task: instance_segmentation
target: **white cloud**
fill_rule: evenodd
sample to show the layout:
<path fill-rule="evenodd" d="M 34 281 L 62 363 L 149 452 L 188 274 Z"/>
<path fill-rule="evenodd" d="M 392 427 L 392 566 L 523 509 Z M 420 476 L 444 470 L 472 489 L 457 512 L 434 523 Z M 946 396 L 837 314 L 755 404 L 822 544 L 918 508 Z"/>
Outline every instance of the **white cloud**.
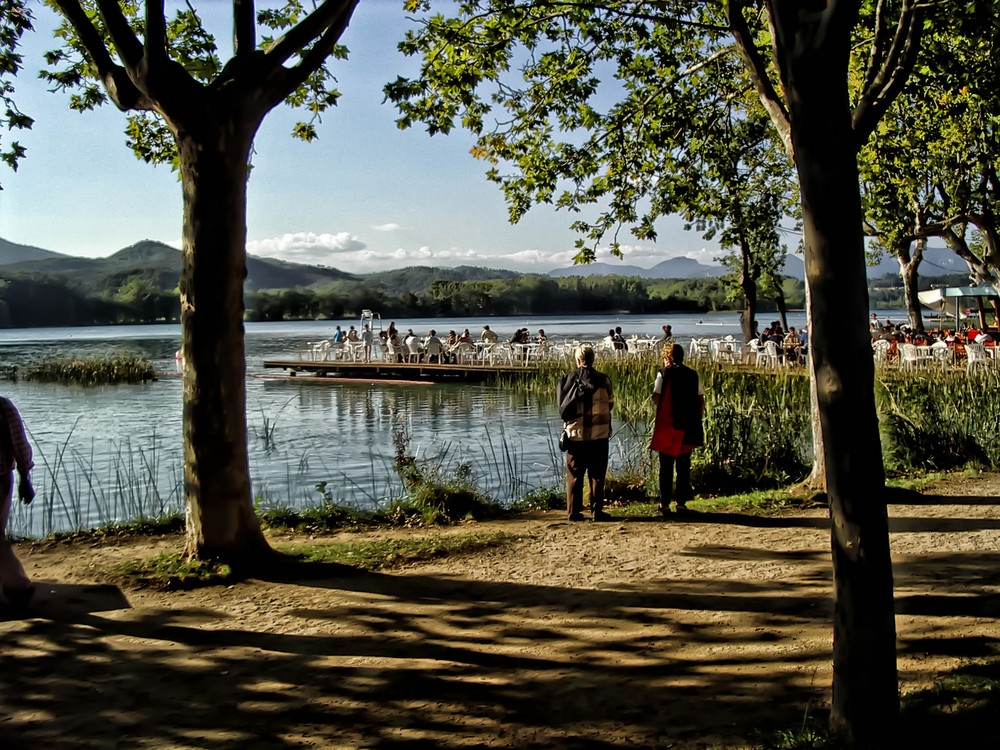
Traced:
<path fill-rule="evenodd" d="M 348 232 L 318 234 L 310 232 L 288 233 L 279 237 L 261 240 L 249 241 L 247 245 L 248 254 L 301 263 L 321 265 L 340 265 L 345 255 L 350 256 L 365 249 L 366 244 Z"/>
<path fill-rule="evenodd" d="M 374 225 L 371 227 L 374 231 L 381 232 L 392 232 L 400 230 L 402 228 L 401 225 L 394 223 L 388 223 L 380 225 Z"/>
<path fill-rule="evenodd" d="M 413 265 L 445 267 L 467 265 L 530 272 L 546 273 L 550 270 L 572 266 L 577 249 L 562 244 L 559 250 L 524 247 L 515 249 L 485 250 L 475 247 L 452 246 L 436 248 L 432 244 L 413 247 L 365 242 L 349 232 L 328 233 L 296 232 L 273 238 L 248 242 L 248 252 L 254 255 L 310 264 L 332 266 L 360 274 L 395 269 Z M 624 257 L 620 259 L 611 255 L 606 246 L 597 250 L 597 260 L 613 264 L 627 264 L 649 268 L 667 258 L 683 254 L 707 264 L 714 264 L 718 250 L 708 248 L 670 252 L 645 244 L 622 244 L 620 248 Z M 378 231 L 392 231 L 400 225 L 387 224 L 372 228 Z"/>

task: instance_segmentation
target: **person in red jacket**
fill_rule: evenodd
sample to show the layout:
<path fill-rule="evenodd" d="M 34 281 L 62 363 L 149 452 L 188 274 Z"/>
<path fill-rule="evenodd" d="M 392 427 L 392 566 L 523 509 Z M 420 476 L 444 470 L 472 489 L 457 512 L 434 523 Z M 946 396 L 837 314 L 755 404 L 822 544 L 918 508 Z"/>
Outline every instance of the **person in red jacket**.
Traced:
<path fill-rule="evenodd" d="M 677 513 L 687 511 L 686 503 L 693 495 L 690 479 L 692 449 L 704 443 L 702 420 L 704 409 L 703 386 L 698 373 L 683 364 L 685 350 L 678 343 L 663 349 L 665 367 L 659 371 L 654 386 L 652 398 L 656 408 L 656 414 L 651 449 L 659 453 L 660 514 L 669 516 L 671 500 L 675 500 Z M 676 467 L 676 487 L 674 487 L 674 473 Z"/>

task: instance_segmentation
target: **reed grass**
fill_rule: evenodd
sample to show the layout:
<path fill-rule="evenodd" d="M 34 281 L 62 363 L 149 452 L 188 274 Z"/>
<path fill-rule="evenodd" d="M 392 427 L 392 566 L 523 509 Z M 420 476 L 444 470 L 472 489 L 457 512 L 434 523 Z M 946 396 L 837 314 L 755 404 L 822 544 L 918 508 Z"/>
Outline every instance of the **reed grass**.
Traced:
<path fill-rule="evenodd" d="M 35 501 L 26 507 L 17 503 L 12 514 L 10 529 L 18 536 L 48 536 L 58 532 L 79 532 L 85 529 L 106 528 L 122 524 L 157 525 L 169 522 L 183 510 L 183 478 L 180 463 L 165 468 L 162 464 L 162 450 L 155 432 L 147 443 L 129 440 L 111 441 L 112 451 L 105 476 L 96 469 L 96 448 L 92 440 L 88 451 L 80 451 L 72 440 L 79 418 L 62 442 L 51 451 L 42 450 L 30 430 L 26 430 L 35 447 L 33 477 L 36 493 Z"/>
<path fill-rule="evenodd" d="M 157 379 L 150 360 L 132 355 L 120 355 L 118 356 L 81 359 L 67 358 L 50 358 L 23 367 L 23 376 L 26 380 L 40 382 L 84 385 L 89 386 L 115 384 L 135 384 Z"/>
<path fill-rule="evenodd" d="M 729 492 L 780 487 L 803 479 L 813 463 L 808 376 L 804 370 L 760 370 L 695 362 L 706 392 L 705 445 L 694 453 L 692 476 L 702 492 Z M 964 468 L 1000 470 L 1000 398 L 1000 369 L 984 369 L 970 376 L 963 372 L 880 373 L 874 383 L 885 465 L 889 472 L 938 471 Z M 659 361 L 628 358 L 599 362 L 597 368 L 610 376 L 615 392 L 616 445 L 612 449 L 612 471 L 629 488 L 638 488 L 637 476 L 647 476 L 646 490 L 655 495 L 655 467 L 648 445 L 654 413 L 650 396 Z M 505 386 L 555 400 L 555 381 L 570 368 L 547 363 L 505 380 Z"/>
<path fill-rule="evenodd" d="M 961 373 L 882 373 L 876 383 L 875 393 L 879 410 L 883 455 L 887 469 L 894 471 L 922 470 L 931 471 L 949 470 L 968 467 L 978 469 L 995 470 L 1000 468 L 1000 402 L 1000 372 L 989 368 L 971 376 Z"/>
<path fill-rule="evenodd" d="M 370 476 L 360 480 L 334 468 L 317 488 L 319 495 L 292 498 L 283 490 L 272 497 L 263 483 L 258 484 L 258 512 L 267 526 L 320 531 L 362 525 L 414 525 L 493 516 L 506 508 L 563 507 L 564 460 L 551 434 L 546 457 L 538 458 L 539 448 L 497 422 L 478 445 L 456 447 L 450 443 L 413 446 L 405 420 L 395 432 L 396 459 L 371 457 Z M 693 478 L 699 494 L 718 495 L 782 487 L 804 478 L 812 462 L 808 378 L 802 371 L 760 371 L 695 363 L 704 383 L 707 406 L 705 445 L 694 453 Z M 128 523 L 155 524 L 174 518 L 183 510 L 183 475 L 179 456 L 167 464 L 155 433 L 150 441 L 115 440 L 105 469 L 97 470 L 98 445 L 78 446 L 73 439 L 75 426 L 59 445 L 35 452 L 37 500 L 30 507 L 16 506 L 9 526 L 14 535 L 34 536 Z M 975 376 L 951 373 L 880 374 L 874 384 L 886 468 L 892 472 L 1000 469 L 1000 398 L 1000 372 L 987 370 Z M 657 497 L 657 457 L 648 448 L 654 409 L 650 394 L 658 364 L 648 360 L 611 360 L 599 366 L 612 377 L 616 395 L 615 427 L 607 485 L 609 504 L 649 503 Z M 569 368 L 553 364 L 529 370 L 506 386 L 554 401 L 555 380 Z M 296 471 L 294 457 L 287 459 L 287 488 L 301 486 L 309 471 L 310 456 L 302 455 Z M 276 417 L 265 424 L 268 442 L 273 446 Z"/>

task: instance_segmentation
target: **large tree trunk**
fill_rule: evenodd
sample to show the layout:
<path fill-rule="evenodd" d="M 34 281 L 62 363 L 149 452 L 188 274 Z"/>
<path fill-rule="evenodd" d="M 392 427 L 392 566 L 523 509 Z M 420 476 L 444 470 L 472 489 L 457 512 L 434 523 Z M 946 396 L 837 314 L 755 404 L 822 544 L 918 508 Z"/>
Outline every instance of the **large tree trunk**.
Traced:
<path fill-rule="evenodd" d="M 751 250 L 745 242 L 741 240 L 741 269 L 739 283 L 743 293 L 743 310 L 740 317 L 741 328 L 745 344 L 754 338 L 756 329 L 757 289 L 756 277 L 751 268 Z"/>
<path fill-rule="evenodd" d="M 909 326 L 916 332 L 923 332 L 924 328 L 918 295 L 919 289 L 919 276 L 918 271 L 923 255 L 927 240 L 923 238 L 917 238 L 912 255 L 908 246 L 896 248 L 895 254 L 900 267 L 900 272 L 904 288 L 904 297 L 908 315 Z"/>
<path fill-rule="evenodd" d="M 184 448 L 188 554 L 207 559 L 220 559 L 241 567 L 258 562 L 270 550 L 253 511 L 247 448 L 243 283 L 246 275 L 245 226 L 247 163 L 254 130 L 238 124 L 214 125 L 204 116 L 189 129 L 177 128 L 174 133 L 179 147 L 184 200 L 183 265 L 180 283 L 182 336 L 184 364 Z"/>
<path fill-rule="evenodd" d="M 852 130 L 846 84 L 850 31 L 855 19 L 839 18 L 828 24 L 805 20 L 798 3 L 781 3 L 783 67 L 788 76 L 789 113 L 802 201 L 806 274 L 812 303 L 811 345 L 822 429 L 827 486 L 831 512 L 835 595 L 832 727 L 850 747 L 890 747 L 899 708 L 895 651 L 895 632 L 884 476 L 873 390 L 874 367 L 868 331 L 868 301 L 855 138 Z"/>

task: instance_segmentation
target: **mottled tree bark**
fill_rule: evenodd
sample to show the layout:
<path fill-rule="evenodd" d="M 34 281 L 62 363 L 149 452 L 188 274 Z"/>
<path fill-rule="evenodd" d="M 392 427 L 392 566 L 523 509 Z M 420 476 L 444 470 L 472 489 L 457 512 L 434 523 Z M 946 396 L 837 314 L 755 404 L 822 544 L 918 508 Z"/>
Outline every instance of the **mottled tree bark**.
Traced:
<path fill-rule="evenodd" d="M 786 75 L 792 143 L 801 189 L 806 273 L 812 308 L 811 347 L 819 406 L 832 525 L 831 542 L 834 566 L 834 674 L 831 725 L 848 747 L 889 747 L 899 710 L 895 649 L 895 628 L 884 475 L 873 389 L 874 367 L 868 330 L 868 301 L 859 182 L 856 162 L 857 140 L 852 128 L 846 81 L 850 36 L 857 15 L 818 5 L 805 9 L 798 2 L 776 0 L 783 71 Z"/>
<path fill-rule="evenodd" d="M 918 295 L 919 289 L 919 276 L 918 271 L 923 255 L 927 240 L 919 237 L 915 242 L 912 254 L 909 245 L 895 249 L 895 254 L 900 267 L 900 273 L 904 287 L 904 297 L 907 310 L 909 326 L 915 331 L 923 332 L 924 328 Z"/>
<path fill-rule="evenodd" d="M 207 559 L 221 559 L 238 566 L 251 565 L 270 551 L 253 512 L 247 450 L 243 285 L 246 274 L 245 225 L 247 164 L 254 128 L 245 123 L 212 114 L 192 118 L 193 128 L 177 127 L 184 201 L 183 264 L 180 282 L 184 385 L 185 485 L 188 554 Z"/>

